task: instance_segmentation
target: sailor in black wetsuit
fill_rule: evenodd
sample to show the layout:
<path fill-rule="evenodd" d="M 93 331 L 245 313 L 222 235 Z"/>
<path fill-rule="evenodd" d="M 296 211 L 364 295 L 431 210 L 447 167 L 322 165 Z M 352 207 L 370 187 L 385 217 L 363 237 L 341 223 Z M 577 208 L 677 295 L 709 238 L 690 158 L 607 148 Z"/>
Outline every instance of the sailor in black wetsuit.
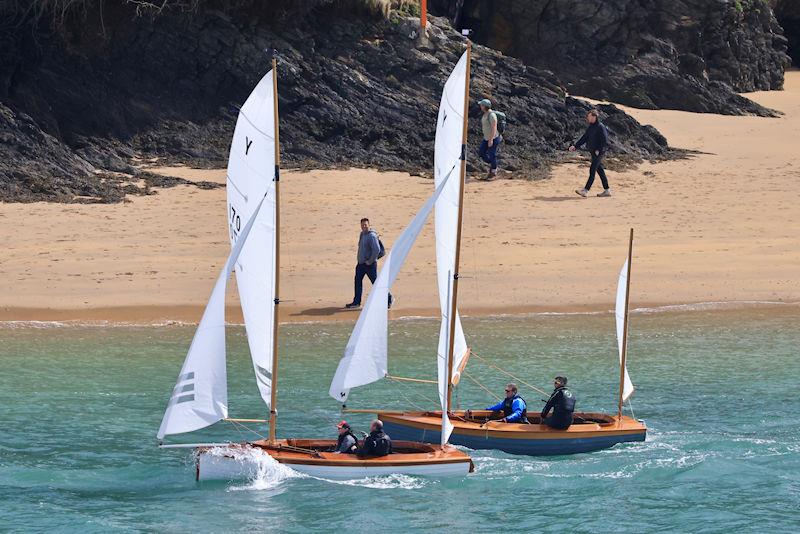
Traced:
<path fill-rule="evenodd" d="M 559 376 L 555 378 L 554 382 L 555 388 L 541 413 L 542 423 L 552 428 L 563 430 L 567 429 L 573 422 L 573 414 L 576 400 L 574 394 L 566 387 L 567 381 L 566 377 Z M 553 410 L 552 416 L 547 417 L 551 409 Z"/>
<path fill-rule="evenodd" d="M 370 429 L 371 431 L 364 441 L 363 447 L 358 450 L 357 455 L 370 456 L 374 457 L 385 456 L 392 453 L 392 445 L 391 438 L 383 432 L 383 422 L 377 419 L 372 422 Z"/>

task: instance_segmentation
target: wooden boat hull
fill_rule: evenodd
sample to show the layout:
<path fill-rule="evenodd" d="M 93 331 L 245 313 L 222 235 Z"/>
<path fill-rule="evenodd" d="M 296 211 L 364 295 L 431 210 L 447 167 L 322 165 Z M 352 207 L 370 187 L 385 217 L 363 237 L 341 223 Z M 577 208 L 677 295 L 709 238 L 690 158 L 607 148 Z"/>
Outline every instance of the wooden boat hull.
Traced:
<path fill-rule="evenodd" d="M 333 440 L 293 440 L 278 440 L 273 446 L 263 440 L 229 445 L 226 450 L 203 448 L 197 448 L 197 480 L 232 480 L 251 479 L 258 475 L 260 466 L 259 453 L 269 455 L 278 462 L 298 472 L 317 478 L 344 480 L 395 474 L 437 477 L 465 476 L 475 469 L 469 455 L 451 446 L 442 446 L 393 440 L 395 453 L 384 457 L 370 458 L 347 454 L 337 454 L 330 452 L 336 444 Z"/>
<path fill-rule="evenodd" d="M 556 430 L 541 424 L 538 416 L 528 417 L 532 424 L 520 424 L 492 422 L 481 424 L 492 413 L 487 411 L 472 411 L 472 419 L 467 418 L 465 412 L 459 411 L 451 419 L 454 429 L 449 442 L 476 450 L 483 449 L 500 450 L 508 453 L 522 455 L 564 455 L 591 452 L 612 447 L 619 443 L 645 441 L 647 428 L 643 422 L 624 416 L 620 419 L 608 415 L 595 413 L 575 413 L 577 417 L 583 418 L 588 422 L 573 425 L 566 430 Z M 394 439 L 440 443 L 441 412 L 386 412 L 376 411 L 377 416 L 384 422 L 384 431 Z"/>

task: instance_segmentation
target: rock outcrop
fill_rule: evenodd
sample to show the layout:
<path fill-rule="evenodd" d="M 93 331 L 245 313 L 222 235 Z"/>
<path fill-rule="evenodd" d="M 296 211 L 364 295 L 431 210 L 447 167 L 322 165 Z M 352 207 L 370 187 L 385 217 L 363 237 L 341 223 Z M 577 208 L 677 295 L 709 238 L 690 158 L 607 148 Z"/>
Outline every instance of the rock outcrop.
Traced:
<path fill-rule="evenodd" d="M 794 66 L 800 66 L 800 1 L 796 0 L 771 0 L 776 18 L 783 30 L 788 42 L 788 53 L 792 60 Z"/>
<path fill-rule="evenodd" d="M 712 113 L 770 115 L 774 113 L 736 94 L 740 92 L 782 89 L 784 69 L 788 63 L 787 41 L 768 3 L 764 0 L 543 0 L 432 0 L 433 10 L 452 18 L 458 28 L 473 28 L 476 41 L 515 57 L 523 59 L 527 64 L 551 70 L 564 82 L 571 93 L 652 109 L 663 108 Z"/>
<path fill-rule="evenodd" d="M 0 134 L 3 140 L 0 185 L 3 200 L 23 201 L 91 196 L 103 201 L 116 201 L 137 188 L 107 180 L 108 172 L 137 174 L 131 159 L 155 157 L 195 165 L 225 166 L 236 109 L 269 66 L 273 53 L 278 57 L 282 152 L 285 165 L 292 167 L 334 167 L 363 166 L 426 173 L 432 164 L 435 117 L 442 85 L 466 45 L 464 39 L 443 19 L 432 19 L 428 39 L 418 39 L 418 19 L 395 16 L 388 20 L 342 18 L 333 7 L 286 26 L 264 21 L 250 10 L 245 16 L 203 9 L 187 14 L 166 12 L 153 18 L 136 17 L 120 3 L 106 2 L 103 22 L 81 17 L 57 32 L 48 28 L 24 29 L 6 37 L 0 60 L 0 101 L 4 102 Z M 587 103 L 567 97 L 555 76 L 483 47 L 474 46 L 472 96 L 495 98 L 510 119 L 502 157 L 503 168 L 514 172 L 512 177 L 545 177 L 550 165 L 563 159 L 565 147 L 581 132 Z M 654 128 L 643 126 L 614 106 L 603 106 L 607 124 L 613 132 L 613 157 L 628 161 L 671 157 L 666 141 Z M 480 138 L 478 120 L 471 120 L 471 143 Z M 473 149 L 469 152 L 470 169 L 478 165 Z"/>

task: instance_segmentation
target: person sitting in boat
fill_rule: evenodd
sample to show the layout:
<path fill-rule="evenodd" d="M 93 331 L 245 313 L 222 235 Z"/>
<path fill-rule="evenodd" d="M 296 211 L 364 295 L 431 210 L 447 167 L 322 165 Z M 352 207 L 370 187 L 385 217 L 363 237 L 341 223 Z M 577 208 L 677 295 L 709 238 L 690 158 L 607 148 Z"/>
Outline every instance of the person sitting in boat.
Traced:
<path fill-rule="evenodd" d="M 363 446 L 357 452 L 358 455 L 376 457 L 385 456 L 392 453 L 392 445 L 391 438 L 383 432 L 383 423 L 378 418 L 372 422 L 370 429 L 370 434 L 365 438 Z"/>
<path fill-rule="evenodd" d="M 337 426 L 338 432 L 338 436 L 335 453 L 355 453 L 358 449 L 358 441 L 356 437 L 352 432 L 350 425 L 345 421 L 341 421 Z"/>
<path fill-rule="evenodd" d="M 513 383 L 508 383 L 505 388 L 505 399 L 493 406 L 486 408 L 494 412 L 503 411 L 503 418 L 499 421 L 510 423 L 527 423 L 527 405 L 524 399 L 519 395 L 517 386 Z"/>
<path fill-rule="evenodd" d="M 559 376 L 554 379 L 555 388 L 541 413 L 541 417 L 542 423 L 554 429 L 565 430 L 573 423 L 573 414 L 576 400 L 574 394 L 566 387 L 567 383 L 567 377 Z M 548 417 L 548 414 L 552 408 L 553 414 Z"/>

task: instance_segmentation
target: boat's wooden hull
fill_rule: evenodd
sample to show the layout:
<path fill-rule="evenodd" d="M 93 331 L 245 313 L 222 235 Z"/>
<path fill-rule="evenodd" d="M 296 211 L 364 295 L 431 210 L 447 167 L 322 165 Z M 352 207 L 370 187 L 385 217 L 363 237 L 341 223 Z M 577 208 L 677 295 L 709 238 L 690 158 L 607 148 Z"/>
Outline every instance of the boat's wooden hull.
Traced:
<path fill-rule="evenodd" d="M 258 453 L 267 454 L 280 463 L 298 472 L 318 478 L 346 480 L 393 474 L 399 474 L 438 477 L 464 476 L 473 471 L 474 467 L 468 455 L 452 446 L 441 446 L 393 440 L 395 453 L 384 457 L 370 458 L 347 454 L 337 454 L 324 451 L 333 449 L 336 441 L 330 440 L 278 440 L 274 445 L 261 441 L 229 445 L 227 450 L 201 448 L 197 450 L 197 480 L 233 480 L 253 478 L 259 473 Z"/>
<path fill-rule="evenodd" d="M 520 455 L 563 455 L 590 452 L 608 448 L 623 442 L 645 441 L 647 428 L 643 422 L 624 416 L 620 419 L 602 414 L 576 413 L 576 417 L 585 417 L 589 422 L 582 424 L 574 424 L 566 430 L 555 430 L 539 423 L 538 416 L 529 418 L 534 424 L 520 424 L 492 422 L 481 424 L 491 413 L 487 411 L 473 411 L 468 419 L 465 412 L 456 412 L 451 419 L 454 429 L 449 441 L 453 444 L 475 449 L 492 449 Z M 383 421 L 385 432 L 394 439 L 440 443 L 441 412 L 378 412 L 377 416 Z"/>

